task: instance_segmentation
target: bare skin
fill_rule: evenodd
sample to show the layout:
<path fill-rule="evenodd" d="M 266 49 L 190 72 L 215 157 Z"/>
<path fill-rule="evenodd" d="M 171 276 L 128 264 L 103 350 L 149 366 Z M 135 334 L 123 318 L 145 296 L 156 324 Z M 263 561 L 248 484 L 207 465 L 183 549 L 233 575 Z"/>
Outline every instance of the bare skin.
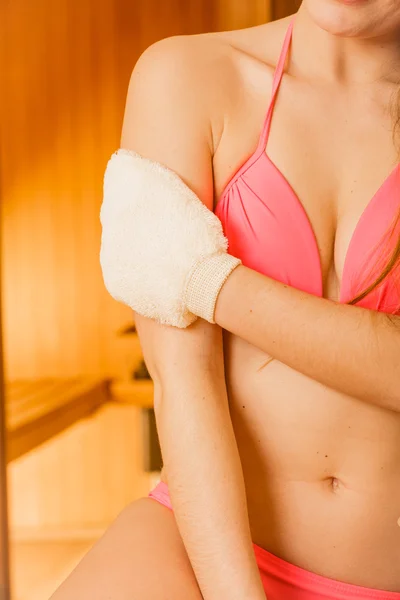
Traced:
<path fill-rule="evenodd" d="M 239 337 L 223 331 L 223 353 L 229 409 L 243 470 L 252 540 L 283 559 L 314 572 L 349 583 L 400 592 L 400 476 L 400 414 L 340 393 L 274 359 Z M 363 209 L 398 161 L 392 134 L 393 122 L 389 107 L 397 86 L 400 49 L 391 41 L 394 31 L 400 32 L 400 8 L 390 0 L 370 0 L 371 14 L 366 10 L 359 18 L 334 18 L 333 0 L 309 0 L 300 10 L 291 59 L 275 109 L 267 152 L 298 194 L 313 227 L 320 251 L 325 298 L 337 300 L 349 240 Z M 212 209 L 228 181 L 255 149 L 270 95 L 272 78 L 288 19 L 251 29 L 166 40 L 151 48 L 139 62 L 132 80 L 137 87 L 146 78 L 147 98 L 157 97 L 161 86 L 170 91 L 172 78 L 171 106 L 176 105 L 182 127 L 177 130 L 170 106 L 159 122 L 154 116 L 160 110 L 158 97 L 141 118 L 152 142 L 135 139 L 130 132 L 138 129 L 129 95 L 122 141 L 172 167 Z M 112 528 L 53 598 L 57 600 L 88 598 L 122 600 L 129 598 L 202 598 L 172 512 L 150 500 L 141 500 L 122 514 L 119 523 Z M 202 341 L 202 352 L 218 362 L 218 327 L 199 321 L 192 331 L 170 333 L 137 315 L 136 319 L 144 353 L 154 379 L 162 386 L 168 377 L 181 377 L 183 354 L 195 358 L 194 341 Z M 372 11 L 377 8 L 381 11 L 380 23 L 390 23 L 390 30 L 374 32 L 386 40 L 379 45 L 357 43 L 358 37 L 373 38 Z M 157 549 L 165 544 L 168 560 Z M 192 383 L 200 379 L 193 366 Z M 173 344 L 176 361 L 170 361 Z M 167 561 L 176 557 L 175 568 Z M 130 552 L 123 551 L 125 538 Z M 171 473 L 162 472 L 164 482 Z M 314 44 L 305 43 L 310 35 Z"/>
<path fill-rule="evenodd" d="M 98 600 L 173 600 L 177 599 L 200 600 L 202 597 L 173 516 L 170 510 L 150 499 L 144 498 L 133 503 L 123 511 L 101 539 L 80 563 L 71 576 L 52 597 L 58 600 L 87 599 L 92 598 Z"/>

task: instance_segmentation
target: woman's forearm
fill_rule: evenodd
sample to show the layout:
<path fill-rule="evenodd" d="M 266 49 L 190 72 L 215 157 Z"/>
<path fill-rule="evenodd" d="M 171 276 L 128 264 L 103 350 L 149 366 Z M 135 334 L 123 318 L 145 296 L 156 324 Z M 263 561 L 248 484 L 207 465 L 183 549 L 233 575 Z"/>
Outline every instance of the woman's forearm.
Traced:
<path fill-rule="evenodd" d="M 155 399 L 155 408 L 165 468 L 176 520 L 186 549 L 205 600 L 220 600 L 225 597 L 234 600 L 266 600 L 255 559 L 250 532 L 244 483 L 240 460 L 230 417 L 223 374 L 202 372 L 195 376 L 185 374 L 183 366 L 181 375 L 175 376 L 175 380 L 163 385 L 161 393 Z"/>
<path fill-rule="evenodd" d="M 304 292 L 267 277 L 241 265 L 230 276 L 223 287 L 216 304 L 215 319 L 220 326 L 244 339 L 294 369 L 338 391 L 396 411 L 400 411 L 400 317 L 394 317 L 390 321 L 387 315 L 362 308 L 333 302 Z"/>

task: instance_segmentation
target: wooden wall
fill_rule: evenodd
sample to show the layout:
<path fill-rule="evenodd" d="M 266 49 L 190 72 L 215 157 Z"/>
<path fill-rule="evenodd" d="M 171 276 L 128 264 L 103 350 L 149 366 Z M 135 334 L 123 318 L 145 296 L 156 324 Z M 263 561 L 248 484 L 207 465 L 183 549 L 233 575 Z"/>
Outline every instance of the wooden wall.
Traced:
<path fill-rule="evenodd" d="M 142 418 L 141 411 L 130 406 L 115 406 L 111 405 L 101 410 L 93 419 L 82 421 L 42 447 L 11 464 L 9 470 L 10 522 L 12 539 L 47 538 L 59 539 L 64 537 L 77 538 L 87 536 L 94 537 L 105 528 L 116 515 L 132 500 L 148 493 L 153 478 L 143 470 L 143 450 L 141 440 Z"/>
<path fill-rule="evenodd" d="M 131 319 L 130 311 L 113 301 L 104 290 L 98 260 L 100 234 L 99 215 L 103 173 L 108 157 L 118 145 L 127 86 L 132 67 L 143 50 L 154 41 L 170 35 L 251 26 L 268 19 L 268 0 L 56 0 L 5 0 L 0 3 L 0 148 L 0 171 L 3 193 L 1 208 L 3 266 L 2 283 L 4 346 L 6 375 L 9 379 L 86 374 L 125 377 L 140 355 L 139 344 L 132 339 L 118 337 L 115 333 Z M 12 532 L 41 528 L 49 532 L 59 529 L 102 528 L 131 499 L 146 493 L 151 481 L 143 471 L 140 438 L 141 416 L 138 408 L 109 406 L 91 421 L 83 422 L 9 468 Z"/>
<path fill-rule="evenodd" d="M 5 407 L 4 400 L 5 392 L 4 385 L 2 327 L 2 300 L 0 294 L 0 600 L 9 600 L 10 596 L 9 552 L 9 533 L 8 510 L 8 481 L 6 467 L 6 436 Z M 0 90 L 1 88 L 1 73 L 4 67 L 4 61 L 1 42 L 0 40 Z M 2 258 L 1 248 L 2 229 L 0 226 L 0 292 L 1 290 Z M 0 178 L 0 208 L 2 204 L 2 187 Z M 0 141 L 0 161 L 3 152 L 3 148 Z M 2 32 L 0 26 L 0 38 Z"/>
<path fill-rule="evenodd" d="M 210 1 L 182 3 L 178 0 L 133 2 L 126 0 L 37 0 L 33 2 L 14 0 L 4 5 L 2 28 L 6 57 L 2 91 L 2 142 L 5 149 L 1 162 L 3 192 L 4 260 L 3 288 L 6 371 L 8 377 L 92 373 L 118 373 L 120 369 L 120 352 L 115 333 L 130 317 L 129 311 L 119 306 L 108 297 L 103 286 L 98 261 L 100 227 L 98 216 L 101 197 L 101 179 L 107 158 L 118 144 L 126 90 L 131 69 L 142 50 L 156 39 L 179 32 L 195 32 L 210 28 Z"/>
<path fill-rule="evenodd" d="M 214 7 L 215 13 L 215 30 L 224 30 L 239 29 L 264 23 L 270 20 L 271 12 L 271 5 L 270 0 L 217 0 Z"/>
<path fill-rule="evenodd" d="M 302 0 L 272 0 L 271 3 L 271 16 L 270 14 L 272 20 L 283 18 L 290 15 L 296 13 L 300 6 Z"/>
<path fill-rule="evenodd" d="M 0 600 L 9 600 L 9 558 L 8 515 L 7 488 L 6 455 L 6 436 L 5 419 L 3 369 L 3 361 L 1 331 L 1 301 L 0 304 Z M 1 271 L 1 245 L 0 247 L 0 273 Z M 0 203 L 1 201 L 1 185 L 0 187 Z"/>

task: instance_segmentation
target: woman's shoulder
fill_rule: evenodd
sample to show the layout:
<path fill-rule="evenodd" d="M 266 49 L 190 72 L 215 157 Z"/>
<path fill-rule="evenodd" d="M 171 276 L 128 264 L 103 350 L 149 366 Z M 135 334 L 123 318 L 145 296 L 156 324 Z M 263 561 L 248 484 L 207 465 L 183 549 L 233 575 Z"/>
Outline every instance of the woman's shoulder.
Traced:
<path fill-rule="evenodd" d="M 181 35 L 165 38 L 153 44 L 145 50 L 136 64 L 134 72 L 143 74 L 148 78 L 153 78 L 159 90 L 177 86 L 181 90 L 195 90 L 197 96 L 210 98 L 213 102 L 223 95 L 224 99 L 232 96 L 243 78 L 243 70 L 248 62 L 274 66 L 281 41 L 281 32 L 286 26 L 287 19 L 245 29 L 189 35 Z"/>
<path fill-rule="evenodd" d="M 134 75 L 144 76 L 148 79 L 153 78 L 159 90 L 178 86 L 181 91 L 185 88 L 189 91 L 195 89 L 197 94 L 202 91 L 210 93 L 219 88 L 220 77 L 223 72 L 225 87 L 234 75 L 235 62 L 233 49 L 228 39 L 217 33 L 210 34 L 181 35 L 165 38 L 149 46 L 140 57 L 134 68 Z"/>
<path fill-rule="evenodd" d="M 246 90 L 261 90 L 267 94 L 270 87 L 270 76 L 281 42 L 280 36 L 276 32 L 283 26 L 278 22 L 247 29 L 233 31 L 169 37 L 155 43 L 145 50 L 134 67 L 129 85 L 121 141 L 122 146 L 135 149 L 138 153 L 163 163 L 178 173 L 200 197 L 210 196 L 211 160 L 226 138 L 227 124 L 240 120 L 244 113 L 243 97 L 247 97 Z"/>

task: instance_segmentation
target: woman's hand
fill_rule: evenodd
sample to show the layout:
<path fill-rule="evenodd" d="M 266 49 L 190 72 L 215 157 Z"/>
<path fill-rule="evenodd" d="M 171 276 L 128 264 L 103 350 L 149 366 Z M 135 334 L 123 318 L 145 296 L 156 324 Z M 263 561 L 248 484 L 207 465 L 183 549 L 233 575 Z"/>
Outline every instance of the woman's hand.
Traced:
<path fill-rule="evenodd" d="M 242 261 L 227 254 L 228 243 L 219 220 L 176 173 L 158 162 L 147 159 L 132 151 L 120 149 L 109 160 L 104 179 L 104 197 L 101 210 L 102 240 L 100 257 L 105 285 L 112 296 L 130 307 L 143 316 L 152 318 L 163 324 L 187 327 L 199 316 L 214 324 L 214 310 L 219 291 L 229 275 Z"/>

